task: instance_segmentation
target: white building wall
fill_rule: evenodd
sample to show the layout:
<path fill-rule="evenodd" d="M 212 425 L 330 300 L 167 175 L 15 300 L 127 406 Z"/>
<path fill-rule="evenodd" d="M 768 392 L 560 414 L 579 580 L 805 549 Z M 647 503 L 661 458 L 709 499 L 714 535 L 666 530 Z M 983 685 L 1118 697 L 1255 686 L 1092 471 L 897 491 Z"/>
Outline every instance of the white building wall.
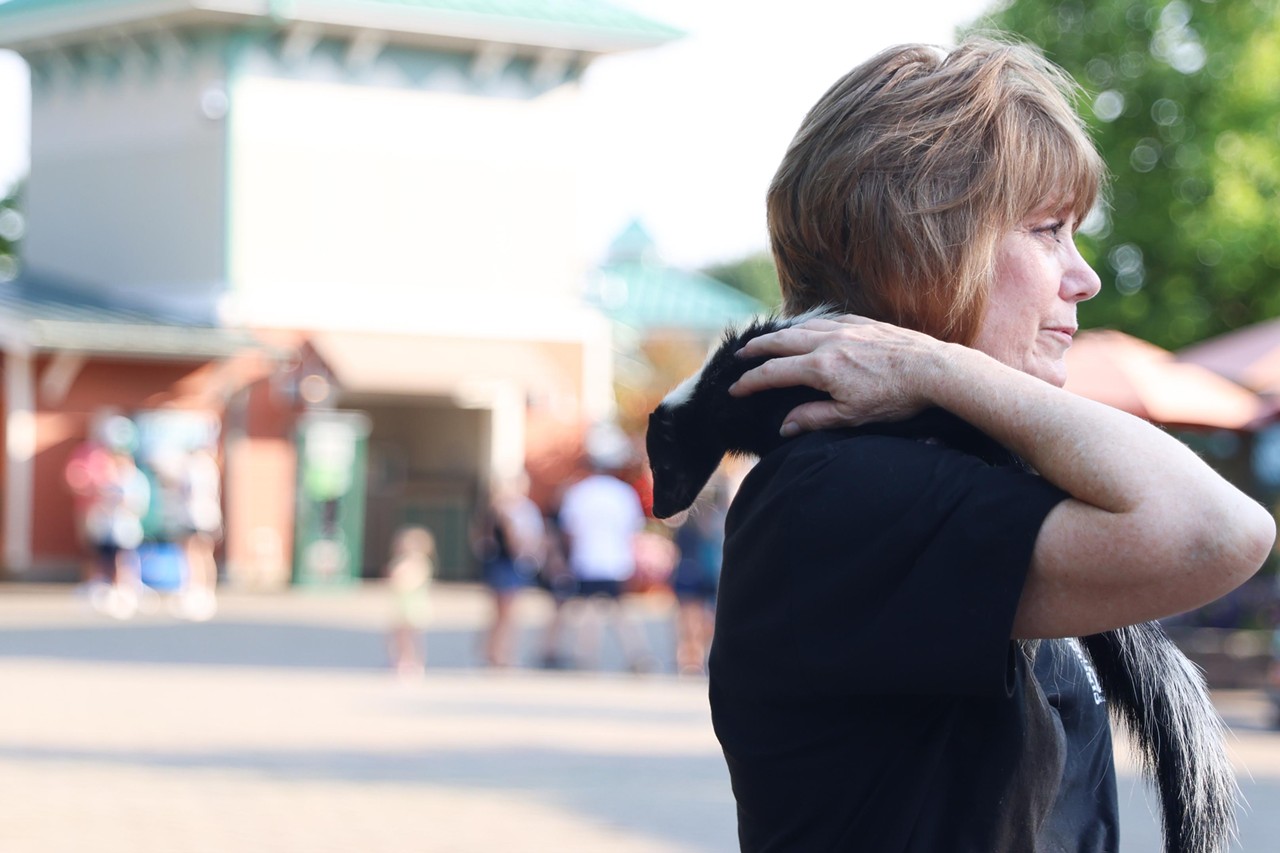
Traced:
<path fill-rule="evenodd" d="M 204 67 L 189 57 L 171 70 L 126 67 L 105 75 L 78 67 L 40 81 L 32 98 L 32 164 L 27 194 L 28 235 L 24 245 L 25 262 L 32 270 L 107 289 L 143 293 L 162 302 L 212 304 L 225 279 L 225 142 L 219 67 L 213 59 Z"/>
<path fill-rule="evenodd" d="M 480 311 L 522 314 L 528 324 L 542 311 L 577 311 L 583 269 L 575 238 L 575 168 L 578 139 L 576 92 L 570 85 L 532 99 L 486 97 L 406 88 L 378 88 L 340 83 L 247 76 L 232 84 L 230 280 L 239 319 L 269 324 L 286 308 L 307 317 L 310 325 L 360 325 L 361 311 L 376 312 L 401 325 L 406 318 L 421 316 L 424 328 L 438 326 L 441 312 Z"/>

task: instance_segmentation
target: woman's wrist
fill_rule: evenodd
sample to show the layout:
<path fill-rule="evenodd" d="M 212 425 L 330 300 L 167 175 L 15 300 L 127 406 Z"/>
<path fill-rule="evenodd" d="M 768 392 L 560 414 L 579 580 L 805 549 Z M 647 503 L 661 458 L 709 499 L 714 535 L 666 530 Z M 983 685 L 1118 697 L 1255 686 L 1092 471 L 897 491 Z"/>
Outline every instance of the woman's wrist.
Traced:
<path fill-rule="evenodd" d="M 924 408 L 932 406 L 946 409 L 957 415 L 963 415 L 957 408 L 956 394 L 972 396 L 980 386 L 982 372 L 997 363 L 987 355 L 961 344 L 940 341 L 930 347 L 928 357 L 920 361 L 916 377 L 916 386 Z"/>

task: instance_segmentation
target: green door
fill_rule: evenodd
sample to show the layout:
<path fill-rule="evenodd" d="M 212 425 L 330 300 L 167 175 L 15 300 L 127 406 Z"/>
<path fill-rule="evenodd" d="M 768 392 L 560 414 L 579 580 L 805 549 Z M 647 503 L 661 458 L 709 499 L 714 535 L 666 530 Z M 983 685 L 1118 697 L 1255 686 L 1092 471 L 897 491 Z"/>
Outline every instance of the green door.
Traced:
<path fill-rule="evenodd" d="M 354 583 L 360 576 L 360 563 L 363 551 L 367 450 L 370 420 L 361 412 L 331 411 L 308 413 L 300 419 L 297 432 L 298 468 L 293 579 L 297 585 L 332 586 Z"/>

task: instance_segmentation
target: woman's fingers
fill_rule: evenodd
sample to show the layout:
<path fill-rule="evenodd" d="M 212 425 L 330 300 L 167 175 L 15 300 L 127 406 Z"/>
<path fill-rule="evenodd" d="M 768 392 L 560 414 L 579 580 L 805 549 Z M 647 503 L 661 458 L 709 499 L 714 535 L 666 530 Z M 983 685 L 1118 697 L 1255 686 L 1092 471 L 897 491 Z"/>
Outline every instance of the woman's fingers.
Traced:
<path fill-rule="evenodd" d="M 918 411 L 926 402 L 916 387 L 911 384 L 912 367 L 939 343 L 926 335 L 854 315 L 817 319 L 753 339 L 738 351 L 741 356 L 768 359 L 745 373 L 728 390 L 733 396 L 740 397 L 771 389 L 805 386 L 827 393 L 832 399 L 802 405 L 789 414 L 783 427 L 783 435 L 826 428 L 855 426 L 874 421 L 899 420 Z"/>
<path fill-rule="evenodd" d="M 728 390 L 732 396 L 746 396 L 763 390 L 801 385 L 824 389 L 822 374 L 813 365 L 807 353 L 805 355 L 781 356 L 771 358 L 763 364 L 744 373 Z"/>
<path fill-rule="evenodd" d="M 847 332 L 850 326 L 873 324 L 877 321 L 854 315 L 843 315 L 838 318 L 821 318 L 810 320 L 804 323 L 754 338 L 738 350 L 739 356 L 752 357 L 795 355 L 812 351 L 831 333 Z"/>
<path fill-rule="evenodd" d="M 838 402 L 831 400 L 804 403 L 796 407 L 785 418 L 779 434 L 789 437 L 805 432 L 837 427 L 858 425 L 841 413 Z"/>
<path fill-rule="evenodd" d="M 773 357 L 793 355 L 812 351 L 820 341 L 821 331 L 810 330 L 799 327 L 793 327 L 753 338 L 741 347 L 736 353 L 742 357 Z"/>

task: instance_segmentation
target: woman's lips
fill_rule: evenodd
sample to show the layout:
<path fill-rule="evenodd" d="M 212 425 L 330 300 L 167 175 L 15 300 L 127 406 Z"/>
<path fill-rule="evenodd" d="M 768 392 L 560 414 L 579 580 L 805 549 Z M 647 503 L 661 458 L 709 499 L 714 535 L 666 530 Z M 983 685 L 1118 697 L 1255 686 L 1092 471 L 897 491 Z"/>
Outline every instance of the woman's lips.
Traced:
<path fill-rule="evenodd" d="M 1047 327 L 1043 330 L 1057 338 L 1060 342 L 1069 347 L 1077 330 L 1075 326 L 1062 326 L 1058 327 Z"/>

